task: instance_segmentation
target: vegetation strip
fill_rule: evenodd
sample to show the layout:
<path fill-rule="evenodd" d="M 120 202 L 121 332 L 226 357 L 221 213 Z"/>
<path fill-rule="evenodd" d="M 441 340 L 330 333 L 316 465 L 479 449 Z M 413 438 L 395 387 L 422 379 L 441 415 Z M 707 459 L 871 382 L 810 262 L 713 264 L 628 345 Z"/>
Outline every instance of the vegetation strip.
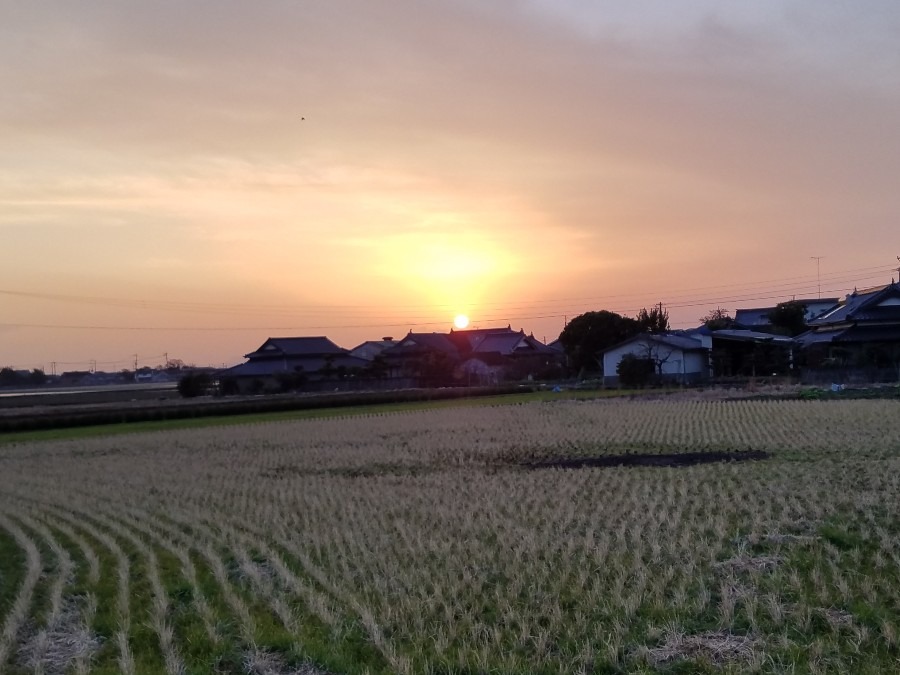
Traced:
<path fill-rule="evenodd" d="M 383 392 L 360 392 L 319 396 L 297 396 L 255 397 L 237 400 L 205 398 L 191 402 L 118 406 L 112 405 L 80 408 L 76 406 L 45 409 L 35 414 L 27 411 L 14 415 L 0 416 L 0 432 L 15 432 L 127 423 L 167 421 L 210 417 L 348 408 L 364 406 L 443 401 L 533 392 L 533 388 L 516 385 L 509 386 L 402 390 Z"/>
<path fill-rule="evenodd" d="M 34 591 L 42 572 L 42 560 L 34 541 L 4 513 L 0 512 L 0 526 L 12 535 L 17 543 L 26 553 L 26 573 L 15 599 L 5 618 L 0 636 L 0 671 L 10 658 L 20 627 L 26 620 Z"/>

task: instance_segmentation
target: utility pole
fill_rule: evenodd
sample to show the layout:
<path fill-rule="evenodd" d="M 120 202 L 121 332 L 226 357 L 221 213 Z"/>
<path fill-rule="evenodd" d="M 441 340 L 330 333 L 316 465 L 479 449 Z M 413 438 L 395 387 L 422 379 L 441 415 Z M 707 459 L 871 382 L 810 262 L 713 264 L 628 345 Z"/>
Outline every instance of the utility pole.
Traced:
<path fill-rule="evenodd" d="M 136 374 L 138 367 L 138 354 L 134 354 L 134 370 Z"/>
<path fill-rule="evenodd" d="M 815 259 L 817 266 L 817 280 L 818 294 L 818 298 L 821 299 L 821 292 L 820 269 L 820 261 L 825 256 L 810 256 L 810 259 Z"/>

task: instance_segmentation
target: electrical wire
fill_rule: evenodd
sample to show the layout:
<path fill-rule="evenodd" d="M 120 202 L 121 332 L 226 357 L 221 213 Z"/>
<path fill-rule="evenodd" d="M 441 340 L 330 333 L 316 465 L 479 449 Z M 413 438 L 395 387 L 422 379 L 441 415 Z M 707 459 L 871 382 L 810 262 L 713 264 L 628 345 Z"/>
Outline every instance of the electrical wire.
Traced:
<path fill-rule="evenodd" d="M 162 300 L 135 299 L 35 292 L 10 289 L 0 289 L 0 295 L 69 303 L 88 304 L 143 310 L 179 311 L 194 313 L 221 313 L 234 315 L 283 313 L 290 316 L 320 316 L 332 313 L 338 313 L 344 316 L 351 314 L 365 314 L 382 311 L 369 305 L 307 305 L 216 303 Z M 734 293 L 740 293 L 742 288 L 746 294 L 781 290 L 800 290 L 804 293 L 814 293 L 821 282 L 836 283 L 874 278 L 896 268 L 884 265 L 831 272 L 820 277 L 805 275 L 765 281 L 749 281 L 669 290 L 664 304 L 673 305 L 684 300 L 685 295 L 695 291 L 737 289 Z M 543 305 L 565 303 L 578 303 L 602 301 L 621 301 L 627 298 L 644 298 L 654 294 L 641 291 L 637 293 L 614 294 L 567 298 L 478 303 L 480 307 L 500 310 L 536 308 Z M 447 309 L 457 309 L 454 305 L 438 303 L 403 305 L 390 303 L 396 310 L 424 309 L 428 310 Z M 763 285 L 767 288 L 752 288 Z M 806 282 L 801 286 L 798 281 Z"/>

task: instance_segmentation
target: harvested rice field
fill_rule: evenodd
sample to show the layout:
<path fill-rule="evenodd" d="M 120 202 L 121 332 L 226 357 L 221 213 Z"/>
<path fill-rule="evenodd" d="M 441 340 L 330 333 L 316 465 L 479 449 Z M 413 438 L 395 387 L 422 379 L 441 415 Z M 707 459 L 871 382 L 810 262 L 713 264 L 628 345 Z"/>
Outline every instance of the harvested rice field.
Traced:
<path fill-rule="evenodd" d="M 899 672 L 900 666 L 900 404 L 896 401 L 731 401 L 666 399 L 582 401 L 439 409 L 0 445 L 0 671 L 7 673 L 304 673 L 759 673 Z"/>

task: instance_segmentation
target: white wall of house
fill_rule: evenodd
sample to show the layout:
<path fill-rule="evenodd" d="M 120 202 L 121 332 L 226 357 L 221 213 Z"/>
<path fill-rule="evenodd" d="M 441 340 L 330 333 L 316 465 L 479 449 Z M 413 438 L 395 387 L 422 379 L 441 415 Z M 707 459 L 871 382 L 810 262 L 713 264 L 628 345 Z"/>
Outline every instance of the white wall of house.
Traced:
<path fill-rule="evenodd" d="M 604 381 L 608 384 L 614 384 L 618 382 L 617 368 L 622 358 L 627 354 L 631 354 L 639 358 L 651 358 L 658 362 L 662 361 L 661 368 L 657 367 L 657 373 L 676 379 L 685 378 L 689 380 L 707 377 L 709 373 L 708 358 L 707 353 L 702 351 L 685 351 L 678 348 L 648 340 L 642 339 L 624 344 L 605 353 L 603 357 L 603 365 Z"/>

